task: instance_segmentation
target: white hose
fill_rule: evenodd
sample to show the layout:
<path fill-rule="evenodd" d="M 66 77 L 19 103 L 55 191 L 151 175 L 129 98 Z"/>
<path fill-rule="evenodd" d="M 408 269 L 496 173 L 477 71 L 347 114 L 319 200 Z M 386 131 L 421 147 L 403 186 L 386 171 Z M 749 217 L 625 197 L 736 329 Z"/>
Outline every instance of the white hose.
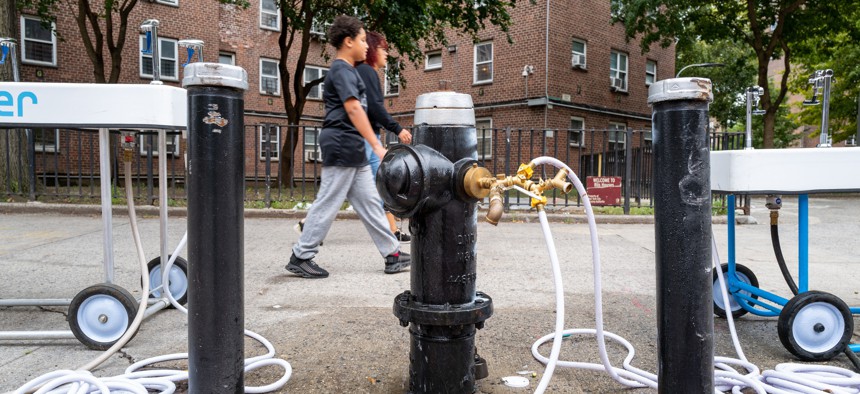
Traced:
<path fill-rule="evenodd" d="M 635 353 L 633 346 L 625 339 L 603 329 L 602 290 L 599 249 L 594 213 L 583 185 L 573 171 L 561 161 L 550 157 L 539 157 L 531 162 L 536 165 L 548 164 L 567 170 L 569 178 L 581 196 L 587 214 L 591 238 L 594 272 L 596 329 L 560 329 L 557 324 L 556 331 L 537 340 L 532 346 L 532 354 L 539 361 L 548 366 L 535 393 L 542 393 L 550 380 L 556 366 L 605 371 L 615 380 L 626 386 L 657 388 L 657 375 L 633 367 L 631 363 Z M 836 393 L 855 394 L 860 393 L 860 375 L 847 369 L 831 366 L 784 363 L 776 366 L 775 370 L 760 372 L 758 367 L 747 361 L 739 342 L 730 310 L 727 310 L 727 317 L 734 346 L 740 359 L 715 356 L 714 363 L 715 367 L 714 378 L 716 392 L 728 391 L 739 394 L 743 388 L 751 388 L 760 394 L 768 393 L 779 394 L 819 394 Z M 565 335 L 595 335 L 602 364 L 557 360 L 556 345 Z M 551 262 L 556 285 L 557 301 L 561 290 L 560 270 L 554 245 L 544 212 L 538 211 Z M 608 337 L 626 347 L 628 354 L 622 363 L 623 369 L 612 366 L 608 358 L 605 342 Z M 729 297 L 722 274 L 716 244 L 712 236 L 713 260 L 725 305 L 730 305 Z M 550 358 L 543 357 L 537 349 L 550 339 L 554 340 Z M 557 319 L 564 314 L 563 304 L 559 303 L 556 309 Z"/>
<path fill-rule="evenodd" d="M 141 301 L 136 316 L 123 336 L 110 348 L 98 357 L 75 371 L 65 370 L 49 372 L 31 380 L 16 390 L 14 394 L 24 394 L 38 388 L 35 394 L 86 393 L 97 393 L 102 394 L 121 393 L 148 394 L 151 389 L 163 394 L 173 394 L 177 388 L 174 382 L 186 381 L 189 376 L 187 370 L 157 369 L 138 370 L 149 365 L 167 361 L 188 359 L 188 353 L 178 353 L 154 357 L 137 362 L 128 367 L 124 374 L 105 378 L 96 378 L 88 371 L 102 363 L 128 342 L 140 326 L 148 303 L 150 285 L 147 264 L 138 229 L 133 199 L 133 192 L 130 176 L 126 176 L 126 187 L 130 222 L 138 258 L 141 265 L 142 281 Z M 267 366 L 281 366 L 286 373 L 274 383 L 263 386 L 244 386 L 244 393 L 266 393 L 280 390 L 291 377 L 292 371 L 291 365 L 283 359 L 274 358 L 275 350 L 270 341 L 255 332 L 245 329 L 244 334 L 262 344 L 267 350 L 266 354 L 246 359 L 243 364 L 245 373 Z M 177 301 L 169 290 L 169 273 L 176 259 L 187 243 L 187 230 L 167 262 L 162 267 L 162 292 L 174 307 L 187 315 L 188 310 Z M 131 162 L 125 162 L 125 174 L 131 174 Z"/>

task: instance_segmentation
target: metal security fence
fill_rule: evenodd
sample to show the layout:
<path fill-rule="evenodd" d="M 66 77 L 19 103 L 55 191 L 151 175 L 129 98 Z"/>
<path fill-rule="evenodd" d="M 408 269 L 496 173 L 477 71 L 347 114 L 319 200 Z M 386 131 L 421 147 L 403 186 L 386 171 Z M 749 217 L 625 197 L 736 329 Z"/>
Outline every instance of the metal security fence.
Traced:
<path fill-rule="evenodd" d="M 478 162 L 495 174 L 514 174 L 519 165 L 539 156 L 552 156 L 568 164 L 584 184 L 589 176 L 617 176 L 622 178 L 622 200 L 611 205 L 624 206 L 626 211 L 631 206 L 651 206 L 651 184 L 652 135 L 650 130 L 621 129 L 547 129 L 489 128 L 477 130 Z M 91 130 L 44 129 L 1 129 L 0 135 L 0 193 L 7 200 L 17 200 L 98 203 L 100 199 L 99 149 L 97 132 Z M 252 207 L 292 208 L 312 202 L 319 186 L 322 158 L 318 142 L 320 127 L 315 125 L 301 126 L 267 123 L 245 125 L 245 202 Z M 156 204 L 158 196 L 158 164 L 157 133 L 152 131 L 136 132 L 131 174 L 124 174 L 121 168 L 122 149 L 119 130 L 111 133 L 112 184 L 114 198 L 123 199 L 124 176 L 133 176 L 135 200 L 143 204 Z M 170 205 L 184 205 L 186 198 L 185 140 L 181 132 L 167 132 L 166 148 L 168 196 Z M 711 133 L 711 150 L 743 149 L 743 133 Z M 549 195 L 548 205 L 553 208 L 581 206 L 581 198 L 575 192 L 568 195 L 557 193 Z M 528 208 L 528 196 L 512 191 L 506 195 L 505 204 L 508 209 Z M 555 168 L 546 167 L 537 170 L 535 175 L 547 179 L 555 174 Z M 389 145 L 398 143 L 396 135 L 386 134 L 383 141 Z M 281 149 L 286 144 L 296 147 L 291 151 Z"/>

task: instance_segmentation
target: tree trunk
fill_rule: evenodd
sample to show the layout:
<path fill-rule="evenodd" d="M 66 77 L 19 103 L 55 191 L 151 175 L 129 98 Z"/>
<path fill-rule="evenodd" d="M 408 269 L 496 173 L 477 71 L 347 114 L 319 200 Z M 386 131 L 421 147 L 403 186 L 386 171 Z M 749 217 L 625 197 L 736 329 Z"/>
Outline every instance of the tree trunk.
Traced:
<path fill-rule="evenodd" d="M 774 147 L 774 136 L 776 117 L 776 110 L 772 111 L 767 111 L 763 116 L 763 148 L 769 149 Z"/>
<path fill-rule="evenodd" d="M 27 149 L 27 140 L 24 130 L 10 129 L 0 130 L 0 189 L 4 194 L 9 193 L 27 197 L 29 191 L 29 185 Z M 7 1 L 0 8 L 0 37 L 16 38 L 17 15 L 14 1 Z M 12 63 L 14 59 L 6 59 L 6 63 L 0 66 L 0 81 L 13 81 L 13 75 Z"/>

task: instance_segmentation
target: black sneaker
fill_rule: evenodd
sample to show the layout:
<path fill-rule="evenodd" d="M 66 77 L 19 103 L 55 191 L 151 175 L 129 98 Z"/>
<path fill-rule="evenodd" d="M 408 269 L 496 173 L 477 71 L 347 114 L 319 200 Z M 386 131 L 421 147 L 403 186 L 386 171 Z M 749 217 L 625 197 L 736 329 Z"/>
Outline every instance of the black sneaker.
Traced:
<path fill-rule="evenodd" d="M 312 259 L 299 259 L 292 253 L 289 264 L 285 267 L 287 271 L 305 278 L 325 278 L 329 276 L 329 273 L 325 270 L 317 265 Z"/>
<path fill-rule="evenodd" d="M 392 274 L 400 272 L 407 268 L 411 266 L 411 256 L 407 253 L 401 251 L 394 254 L 390 255 L 385 258 L 385 267 L 384 272 L 387 274 Z"/>
<path fill-rule="evenodd" d="M 410 242 L 412 238 L 409 234 L 404 233 L 400 230 L 398 230 L 394 232 L 394 236 L 396 237 L 398 241 L 403 242 Z"/>

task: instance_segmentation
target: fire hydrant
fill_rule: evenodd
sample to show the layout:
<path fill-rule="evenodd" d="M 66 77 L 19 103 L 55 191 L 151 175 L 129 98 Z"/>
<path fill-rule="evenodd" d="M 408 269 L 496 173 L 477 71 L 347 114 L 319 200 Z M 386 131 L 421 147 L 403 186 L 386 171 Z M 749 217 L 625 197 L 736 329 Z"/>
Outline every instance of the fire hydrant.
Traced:
<path fill-rule="evenodd" d="M 476 290 L 477 199 L 465 190 L 463 180 L 468 172 L 477 168 L 477 137 L 471 96 L 452 92 L 434 92 L 418 96 L 413 130 L 415 146 L 397 145 L 391 148 L 379 166 L 377 187 L 388 209 L 397 216 L 410 218 L 412 264 L 411 273 L 411 289 L 397 296 L 394 302 L 394 314 L 404 328 L 408 326 L 411 336 L 409 393 L 471 393 L 476 391 L 476 380 L 488 376 L 486 362 L 478 355 L 475 345 L 476 332 L 493 313 L 492 298 Z"/>

